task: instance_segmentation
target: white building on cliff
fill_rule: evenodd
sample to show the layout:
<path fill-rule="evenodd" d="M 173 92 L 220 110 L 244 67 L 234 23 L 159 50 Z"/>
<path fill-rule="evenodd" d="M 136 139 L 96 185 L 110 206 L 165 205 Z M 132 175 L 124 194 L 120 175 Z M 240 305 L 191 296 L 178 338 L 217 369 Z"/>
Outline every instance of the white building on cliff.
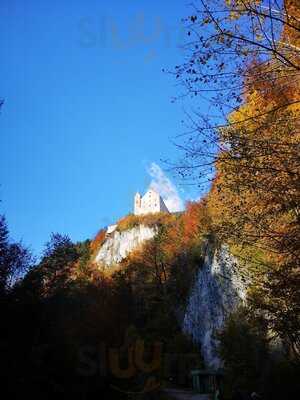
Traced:
<path fill-rule="evenodd" d="M 143 197 L 142 195 L 141 197 L 140 193 L 136 193 L 134 199 L 134 214 L 137 215 L 141 215 L 151 213 L 165 212 L 169 213 L 169 211 L 162 198 L 159 193 L 154 190 L 155 189 L 150 188 Z"/>

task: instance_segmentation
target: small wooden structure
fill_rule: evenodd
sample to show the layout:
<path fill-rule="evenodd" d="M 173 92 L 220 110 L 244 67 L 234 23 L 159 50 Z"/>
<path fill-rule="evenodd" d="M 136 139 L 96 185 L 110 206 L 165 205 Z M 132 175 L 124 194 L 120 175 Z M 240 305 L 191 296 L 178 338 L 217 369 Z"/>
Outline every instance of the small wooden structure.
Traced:
<path fill-rule="evenodd" d="M 223 374 L 219 371 L 209 370 L 205 370 L 197 369 L 191 371 L 192 381 L 192 386 L 194 391 L 201 394 L 210 394 L 215 393 L 215 392 L 220 386 Z"/>

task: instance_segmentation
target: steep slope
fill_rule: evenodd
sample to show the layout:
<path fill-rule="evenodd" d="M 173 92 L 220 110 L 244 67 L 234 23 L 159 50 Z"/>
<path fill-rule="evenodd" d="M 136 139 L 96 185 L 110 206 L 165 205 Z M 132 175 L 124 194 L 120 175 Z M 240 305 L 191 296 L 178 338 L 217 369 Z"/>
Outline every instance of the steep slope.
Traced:
<path fill-rule="evenodd" d="M 96 263 L 102 265 L 109 267 L 120 262 L 131 252 L 140 246 L 144 242 L 154 237 L 156 230 L 154 227 L 151 227 L 141 224 L 130 229 L 123 231 L 114 230 L 112 233 L 107 233 L 105 240 L 98 252 L 95 259 Z"/>
<path fill-rule="evenodd" d="M 241 273 L 236 260 L 230 253 L 226 246 L 216 247 L 211 241 L 202 246 L 201 255 L 204 260 L 203 265 L 198 268 L 186 302 L 187 306 L 181 318 L 182 331 L 190 336 L 195 344 L 199 345 L 204 361 L 208 367 L 217 368 L 221 367 L 221 362 L 217 353 L 217 347 L 218 343 L 215 337 L 215 333 L 222 328 L 227 317 L 239 305 L 245 302 L 248 283 Z M 96 255 L 95 260 L 98 265 L 109 267 L 119 263 L 144 242 L 154 237 L 158 231 L 158 227 L 140 224 L 121 231 L 116 228 L 106 231 L 106 237 Z"/>
<path fill-rule="evenodd" d="M 205 253 L 205 257 L 203 267 L 198 271 L 194 285 L 191 290 L 182 326 L 183 331 L 191 336 L 194 342 L 200 346 L 203 358 L 207 366 L 214 368 L 221 368 L 221 362 L 217 353 L 217 340 L 214 334 L 223 327 L 226 317 L 235 310 L 237 306 L 245 302 L 246 297 L 247 281 L 240 273 L 236 260 L 229 252 L 227 246 L 222 246 L 218 249 L 214 249 L 212 245 L 208 244 Z"/>

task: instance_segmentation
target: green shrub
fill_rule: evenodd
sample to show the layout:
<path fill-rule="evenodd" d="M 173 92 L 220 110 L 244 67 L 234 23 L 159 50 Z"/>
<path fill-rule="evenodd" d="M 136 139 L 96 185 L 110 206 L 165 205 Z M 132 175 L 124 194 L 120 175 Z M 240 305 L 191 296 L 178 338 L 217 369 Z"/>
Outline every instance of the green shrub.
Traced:
<path fill-rule="evenodd" d="M 267 332 L 263 321 L 250 319 L 247 310 L 243 308 L 232 314 L 228 319 L 223 330 L 218 336 L 220 343 L 219 349 L 220 355 L 224 362 L 225 378 L 225 394 L 230 395 L 236 389 L 242 392 L 261 391 L 263 388 L 263 378 L 267 365 L 269 354 L 267 339 Z"/>
<path fill-rule="evenodd" d="M 176 219 L 178 215 L 161 212 L 162 213 L 154 213 L 143 215 L 135 215 L 131 214 L 121 219 L 117 223 L 117 231 L 122 232 L 131 229 L 139 225 L 143 225 L 147 226 L 152 227 L 163 225 L 170 223 Z"/>

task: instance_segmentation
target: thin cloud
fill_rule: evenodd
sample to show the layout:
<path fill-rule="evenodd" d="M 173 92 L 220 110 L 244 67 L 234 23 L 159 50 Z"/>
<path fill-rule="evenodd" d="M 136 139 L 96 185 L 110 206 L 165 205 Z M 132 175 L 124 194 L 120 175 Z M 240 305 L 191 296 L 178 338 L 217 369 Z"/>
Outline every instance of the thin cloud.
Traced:
<path fill-rule="evenodd" d="M 153 162 L 148 169 L 148 172 L 152 179 L 150 186 L 155 190 L 160 193 L 163 198 L 165 203 L 169 210 L 169 211 L 173 212 L 182 211 L 184 208 L 183 202 L 180 196 L 176 187 L 157 164 Z"/>

